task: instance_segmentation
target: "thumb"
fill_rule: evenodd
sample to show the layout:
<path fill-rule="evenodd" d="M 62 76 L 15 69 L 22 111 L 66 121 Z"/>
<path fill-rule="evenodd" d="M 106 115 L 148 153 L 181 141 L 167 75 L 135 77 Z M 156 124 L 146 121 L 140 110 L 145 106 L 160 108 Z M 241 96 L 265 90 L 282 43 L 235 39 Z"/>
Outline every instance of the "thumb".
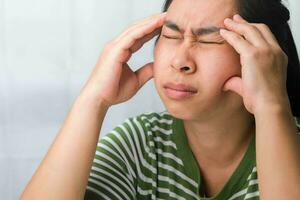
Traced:
<path fill-rule="evenodd" d="M 242 89 L 242 79 L 239 77 L 235 76 L 231 78 L 226 82 L 225 82 L 223 90 L 226 91 L 230 90 L 238 94 L 243 97 L 242 92 L 243 94 Z"/>
<path fill-rule="evenodd" d="M 139 88 L 140 88 L 148 81 L 153 77 L 153 62 L 151 62 L 146 64 L 135 72 L 137 76 L 137 78 L 139 82 Z"/>

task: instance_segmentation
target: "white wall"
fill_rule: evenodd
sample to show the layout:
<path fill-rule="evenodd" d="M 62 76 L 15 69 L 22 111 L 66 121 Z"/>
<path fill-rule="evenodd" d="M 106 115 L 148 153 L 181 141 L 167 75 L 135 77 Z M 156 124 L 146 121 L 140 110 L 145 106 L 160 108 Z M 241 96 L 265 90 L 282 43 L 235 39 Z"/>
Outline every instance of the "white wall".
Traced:
<path fill-rule="evenodd" d="M 135 0 L 112 0 L 108 1 L 90 0 L 45 0 L 41 1 L 35 0 L 0 0 L 0 199 L 12 200 L 17 199 L 34 172 L 50 145 L 62 124 L 73 102 L 92 70 L 104 44 L 118 34 L 136 20 L 160 12 L 163 1 Z M 126 118 L 147 111 L 162 111 L 164 107 L 155 91 L 153 81 L 149 81 L 130 101 L 113 107 L 109 111 L 104 121 L 101 132 L 102 136 Z M 153 40 L 140 51 L 133 56 L 129 63 L 135 69 L 152 59 Z M 295 9 L 300 6 L 297 0 L 290 1 L 292 16 L 292 27 L 296 37 L 296 42 L 300 48 L 300 23 L 295 21 L 300 18 L 300 12 Z"/>
<path fill-rule="evenodd" d="M 300 15 L 300 9 L 299 11 L 300 5 L 300 1 L 298 0 L 289 0 L 287 5 L 288 5 L 289 8 L 291 13 L 291 17 L 290 24 L 295 41 L 297 48 L 299 56 L 300 56 L 300 21 L 299 23 Z"/>

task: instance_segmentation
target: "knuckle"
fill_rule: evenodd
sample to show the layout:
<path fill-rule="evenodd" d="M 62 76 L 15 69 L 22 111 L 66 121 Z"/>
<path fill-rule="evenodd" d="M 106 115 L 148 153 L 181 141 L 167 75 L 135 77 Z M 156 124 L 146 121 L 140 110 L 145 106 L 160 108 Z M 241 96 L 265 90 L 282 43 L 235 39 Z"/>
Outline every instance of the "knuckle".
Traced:
<path fill-rule="evenodd" d="M 263 29 L 268 30 L 269 30 L 269 26 L 265 25 L 267 24 L 261 23 L 261 25 L 260 25 Z"/>
<path fill-rule="evenodd" d="M 260 54 L 265 56 L 269 56 L 273 54 L 274 54 L 272 49 L 269 47 L 261 47 L 259 50 L 259 52 Z"/>
<path fill-rule="evenodd" d="M 263 23 L 258 23 L 257 25 L 256 23 L 256 28 L 260 31 L 266 31 L 271 32 L 271 31 L 268 25 L 267 25 Z"/>
<path fill-rule="evenodd" d="M 248 25 L 244 25 L 246 26 L 245 29 L 247 32 L 252 33 L 250 32 L 254 33 L 252 32 L 258 32 L 259 30 L 258 26 L 259 27 L 257 24 L 246 24 Z"/>
<path fill-rule="evenodd" d="M 243 40 L 243 37 L 241 35 L 233 33 L 232 36 L 234 40 Z"/>
<path fill-rule="evenodd" d="M 237 42 L 239 42 L 243 39 L 242 38 L 239 34 L 232 32 L 228 32 L 226 38 L 227 41 L 228 39 L 228 42 L 233 44 Z"/>
<path fill-rule="evenodd" d="M 115 40 L 112 40 L 108 42 L 104 45 L 104 48 L 105 50 L 109 50 L 113 48 L 115 42 L 113 41 Z"/>
<path fill-rule="evenodd" d="M 289 60 L 289 59 L 288 55 L 284 53 L 283 56 L 283 60 L 286 65 L 288 64 Z"/>
<path fill-rule="evenodd" d="M 241 33 L 244 34 L 247 30 L 247 25 L 243 24 L 241 24 L 235 28 Z"/>
<path fill-rule="evenodd" d="M 274 53 L 277 55 L 281 55 L 286 53 L 279 47 L 275 47 L 277 48 L 274 48 Z"/>
<path fill-rule="evenodd" d="M 105 44 L 104 48 L 103 49 L 103 54 L 107 55 L 110 54 L 112 53 L 110 52 L 116 52 L 118 48 L 118 45 L 116 45 L 116 41 L 113 40 Z"/>
<path fill-rule="evenodd" d="M 253 31 L 254 26 L 250 24 L 244 24 L 241 26 L 243 31 L 246 32 Z"/>
<path fill-rule="evenodd" d="M 260 52 L 255 48 L 250 48 L 252 49 L 249 49 L 246 55 L 246 57 L 253 59 L 251 58 L 255 59 L 259 57 L 260 56 Z"/>
<path fill-rule="evenodd" d="M 133 26 L 137 26 L 137 25 L 141 24 L 147 20 L 147 18 L 143 19 L 139 19 L 135 21 L 132 23 L 131 24 L 131 28 Z"/>
<path fill-rule="evenodd" d="M 283 61 L 283 62 L 287 64 L 289 59 L 287 54 L 282 50 L 280 48 L 280 53 L 279 51 L 277 55 L 279 55 L 279 56 Z"/>
<path fill-rule="evenodd" d="M 257 27 L 266 28 L 267 26 L 263 23 L 257 23 L 256 25 Z"/>

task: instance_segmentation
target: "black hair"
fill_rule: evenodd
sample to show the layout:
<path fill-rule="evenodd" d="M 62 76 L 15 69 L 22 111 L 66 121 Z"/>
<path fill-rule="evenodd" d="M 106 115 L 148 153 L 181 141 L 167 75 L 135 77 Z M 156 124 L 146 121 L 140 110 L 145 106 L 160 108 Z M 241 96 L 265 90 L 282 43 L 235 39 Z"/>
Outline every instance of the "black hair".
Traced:
<path fill-rule="evenodd" d="M 251 23 L 263 23 L 267 25 L 270 29 L 276 38 L 280 46 L 285 53 L 288 57 L 287 78 L 286 87 L 291 107 L 292 112 L 294 116 L 300 117 L 300 66 L 299 59 L 296 47 L 290 27 L 288 23 L 290 17 L 290 13 L 288 9 L 283 5 L 281 0 L 236 0 L 237 4 L 238 13 L 246 20 Z M 166 0 L 163 6 L 163 12 L 167 11 L 173 0 Z M 160 36 L 160 35 L 155 39 L 155 46 Z"/>

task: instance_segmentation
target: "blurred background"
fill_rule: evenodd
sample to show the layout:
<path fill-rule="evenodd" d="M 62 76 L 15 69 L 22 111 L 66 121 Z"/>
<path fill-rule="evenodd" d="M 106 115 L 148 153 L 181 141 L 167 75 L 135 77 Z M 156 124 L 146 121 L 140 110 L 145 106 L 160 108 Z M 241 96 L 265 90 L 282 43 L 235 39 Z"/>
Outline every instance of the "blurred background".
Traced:
<path fill-rule="evenodd" d="M 112 0 L 108 1 L 96 0 L 0 0 L 0 199 L 11 200 L 18 199 L 20 194 L 38 166 L 63 123 L 75 99 L 88 78 L 95 65 L 104 45 L 119 34 L 135 21 L 161 11 L 164 0 Z M 110 108 L 104 120 L 100 136 L 104 135 L 127 118 L 144 112 L 161 111 L 165 109 L 155 89 L 154 83 L 151 79 L 133 98 L 126 102 Z M 153 59 L 154 38 L 148 43 L 130 59 L 129 63 L 134 71 Z M 300 18 L 300 2 L 296 0 L 289 0 L 286 4 L 291 10 L 291 27 L 299 50 L 300 48 L 300 22 L 296 20 Z"/>

